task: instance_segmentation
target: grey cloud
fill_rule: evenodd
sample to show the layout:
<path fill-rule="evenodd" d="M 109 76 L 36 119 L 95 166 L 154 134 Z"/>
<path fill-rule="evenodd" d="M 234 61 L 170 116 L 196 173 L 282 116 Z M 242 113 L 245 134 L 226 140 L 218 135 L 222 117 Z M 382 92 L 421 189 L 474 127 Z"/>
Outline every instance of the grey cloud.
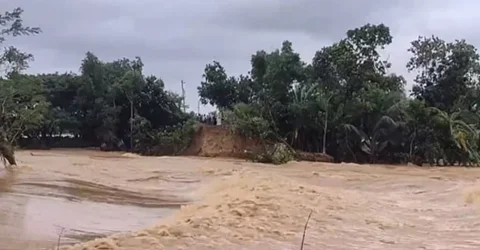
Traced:
<path fill-rule="evenodd" d="M 421 1 L 409 0 L 392 0 L 388 1 L 382 0 L 308 0 L 287 1 L 283 0 L 265 0 L 263 1 L 257 1 L 254 5 L 252 1 L 238 1 L 238 3 L 214 18 L 225 25 L 232 27 L 250 30 L 261 30 L 266 32 L 279 31 L 302 32 L 318 38 L 329 39 L 337 39 L 343 36 L 348 29 L 354 28 L 362 25 L 368 22 L 383 22 L 389 25 L 394 24 L 407 14 L 416 10 Z"/>
<path fill-rule="evenodd" d="M 231 75 L 248 72 L 250 55 L 260 49 L 271 50 L 278 48 L 283 40 L 290 40 L 306 62 L 310 61 L 315 51 L 342 37 L 347 29 L 358 27 L 368 22 L 376 23 L 382 22 L 391 27 L 395 42 L 386 51 L 394 65 L 393 71 L 406 75 L 408 80 L 413 78 L 406 73 L 405 66 L 409 56 L 406 52 L 410 41 L 419 35 L 436 34 L 447 39 L 466 37 L 474 44 L 480 42 L 480 38 L 473 31 L 479 22 L 475 11 L 480 4 L 473 0 L 448 1 L 444 0 L 336 0 L 256 0 L 208 0 L 204 1 L 184 0 L 28 0 L 0 0 L 3 11 L 19 6 L 25 9 L 24 17 L 26 25 L 39 26 L 45 31 L 40 35 L 8 40 L 13 44 L 24 50 L 34 54 L 36 58 L 29 71 L 33 73 L 62 71 L 77 71 L 86 51 L 92 51 L 103 60 L 113 60 L 124 57 L 142 56 L 147 74 L 154 74 L 165 80 L 167 88 L 180 93 L 180 79 L 187 82 L 187 102 L 195 111 L 198 99 L 196 89 L 200 82 L 204 65 L 214 60 L 220 61 Z"/>

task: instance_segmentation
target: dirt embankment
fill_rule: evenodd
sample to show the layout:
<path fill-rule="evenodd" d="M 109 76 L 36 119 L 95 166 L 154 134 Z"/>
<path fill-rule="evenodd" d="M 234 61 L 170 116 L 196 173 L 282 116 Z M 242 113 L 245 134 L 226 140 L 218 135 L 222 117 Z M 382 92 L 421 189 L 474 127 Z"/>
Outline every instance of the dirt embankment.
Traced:
<path fill-rule="evenodd" d="M 201 125 L 194 136 L 190 147 L 186 150 L 185 155 L 191 155 L 209 157 L 223 157 L 248 158 L 248 152 L 256 153 L 260 153 L 264 148 L 261 143 L 257 140 L 252 139 L 233 132 L 227 127 L 223 126 L 205 125 Z M 318 153 L 313 153 L 297 151 L 298 160 L 304 161 L 321 162 L 333 162 L 333 157 L 326 154 Z"/>
<path fill-rule="evenodd" d="M 186 150 L 185 155 L 190 155 L 210 157 L 228 157 L 243 158 L 247 157 L 247 151 L 255 151 L 262 147 L 259 142 L 233 132 L 224 126 L 205 125 L 201 125 L 193 138 L 190 147 Z"/>

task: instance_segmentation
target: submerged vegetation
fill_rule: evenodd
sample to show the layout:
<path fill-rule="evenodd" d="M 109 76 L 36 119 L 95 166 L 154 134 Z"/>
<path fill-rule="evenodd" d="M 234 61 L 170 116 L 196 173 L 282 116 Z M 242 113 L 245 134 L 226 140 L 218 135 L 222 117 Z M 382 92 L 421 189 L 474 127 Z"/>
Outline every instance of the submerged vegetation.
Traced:
<path fill-rule="evenodd" d="M 198 92 L 202 103 L 214 105 L 222 111 L 223 122 L 237 132 L 273 145 L 272 149 L 259 157 L 260 161 L 289 161 L 294 151 L 317 152 L 333 156 L 336 161 L 367 163 L 415 163 L 476 165 L 480 162 L 479 111 L 480 93 L 480 59 L 476 48 L 464 40 L 445 41 L 435 36 L 421 37 L 411 43 L 410 58 L 406 68 L 417 73 L 411 94 L 407 94 L 404 77 L 389 72 L 391 64 L 380 56 L 383 49 L 394 41 L 389 28 L 382 24 L 369 24 L 348 31 L 342 40 L 318 50 L 310 63 L 303 61 L 290 42 L 286 41 L 275 51 L 257 51 L 251 58 L 251 69 L 246 75 L 228 76 L 220 62 L 215 61 L 207 65 Z M 0 58 L 0 65 L 5 74 L 0 80 L 0 147 L 7 149 L 13 146 L 35 147 L 100 146 L 106 150 L 128 149 L 142 154 L 178 154 L 188 147 L 194 132 L 195 114 L 186 112 L 182 96 L 167 90 L 161 78 L 144 75 L 142 58 L 124 58 L 110 62 L 103 61 L 89 51 L 81 63 L 79 73 L 50 73 L 31 75 L 24 73 L 34 56 L 8 46 Z M 40 29 L 24 26 L 21 19 L 22 9 L 18 8 L 0 16 L 0 44 L 9 36 L 40 34 Z M 6 155 L 6 159 L 13 159 L 11 155 Z M 65 139 L 58 135 L 69 135 Z"/>

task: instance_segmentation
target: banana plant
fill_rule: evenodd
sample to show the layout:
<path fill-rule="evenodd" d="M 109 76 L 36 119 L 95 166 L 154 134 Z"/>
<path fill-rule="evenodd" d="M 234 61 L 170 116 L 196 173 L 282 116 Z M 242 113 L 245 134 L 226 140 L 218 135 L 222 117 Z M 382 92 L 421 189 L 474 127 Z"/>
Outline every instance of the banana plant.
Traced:
<path fill-rule="evenodd" d="M 377 159 L 379 154 L 387 147 L 389 143 L 394 144 L 396 137 L 392 135 L 398 127 L 398 124 L 391 117 L 387 116 L 382 116 L 376 123 L 372 132 L 371 136 L 355 126 L 351 124 L 344 124 L 346 130 L 355 134 L 359 137 L 360 141 L 360 147 L 363 152 L 369 155 L 372 163 L 375 163 L 376 159 Z"/>
<path fill-rule="evenodd" d="M 450 113 L 450 114 L 446 112 L 434 107 L 430 107 L 429 110 L 436 115 L 435 116 L 440 123 L 448 128 L 449 135 L 455 144 L 458 149 L 463 153 L 468 155 L 470 162 L 480 163 L 480 155 L 476 146 L 475 145 L 479 138 L 479 134 L 474 125 L 473 124 L 469 124 L 462 118 L 467 115 L 471 115 L 471 113 L 463 110 Z"/>

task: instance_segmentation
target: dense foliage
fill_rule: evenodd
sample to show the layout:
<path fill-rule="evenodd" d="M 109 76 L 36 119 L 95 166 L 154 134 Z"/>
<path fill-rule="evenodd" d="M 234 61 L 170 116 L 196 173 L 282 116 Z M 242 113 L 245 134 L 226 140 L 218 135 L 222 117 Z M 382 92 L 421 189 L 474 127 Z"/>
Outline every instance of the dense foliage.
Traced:
<path fill-rule="evenodd" d="M 420 37 L 411 43 L 410 53 L 411 58 L 406 67 L 417 74 L 411 95 L 407 95 L 405 90 L 406 80 L 401 76 L 389 73 L 391 64 L 380 56 L 383 49 L 394 41 L 389 28 L 382 24 L 367 25 L 347 31 L 345 38 L 316 52 L 311 62 L 304 62 L 288 40 L 276 51 L 257 51 L 251 58 L 251 69 L 246 75 L 228 76 L 219 61 L 207 65 L 198 92 L 202 103 L 211 104 L 222 110 L 222 121 L 245 135 L 269 142 L 277 148 L 330 154 L 338 161 L 366 162 L 459 164 L 468 165 L 480 163 L 479 117 L 480 87 L 480 58 L 475 47 L 463 40 L 448 42 L 436 37 Z M 128 59 L 124 58 L 110 62 L 103 62 L 91 52 L 86 53 L 78 73 L 28 75 L 23 73 L 33 56 L 8 46 L 0 58 L 0 65 L 5 74 L 0 80 L 0 146 L 20 144 L 27 146 L 101 146 L 106 149 L 126 148 L 148 154 L 176 154 L 187 147 L 194 131 L 194 115 L 185 113 L 184 101 L 181 96 L 166 90 L 161 78 L 143 75 L 143 64 L 140 58 Z M 24 26 L 21 18 L 22 10 L 18 8 L 0 16 L 0 44 L 9 36 L 39 34 L 41 29 Z M 61 135 L 70 137 L 60 139 Z"/>
<path fill-rule="evenodd" d="M 129 59 L 124 58 L 111 62 L 104 62 L 92 53 L 88 52 L 81 63 L 79 75 L 75 73 L 28 75 L 21 72 L 28 67 L 28 62 L 33 59 L 32 55 L 20 52 L 15 47 L 8 47 L 0 60 L 0 64 L 5 71 L 4 77 L 0 79 L 0 133 L 3 144 L 12 145 L 19 143 L 24 146 L 45 147 L 60 146 L 58 147 L 101 146 L 105 149 L 116 149 L 127 148 L 147 154 L 174 154 L 188 145 L 193 130 L 192 115 L 183 112 L 183 100 L 180 96 L 165 89 L 163 80 L 154 76 L 144 76 L 143 71 L 143 64 L 140 58 Z M 26 35 L 39 33 L 40 29 L 23 26 L 21 15 L 23 11 L 19 8 L 0 16 L 0 25 L 2 29 L 0 36 L 0 42 L 4 41 L 6 36 Z"/>
<path fill-rule="evenodd" d="M 182 111 L 182 98 L 176 94 L 165 90 L 163 81 L 155 76 L 144 76 L 142 72 L 143 65 L 140 58 L 130 60 L 125 58 L 111 62 L 103 62 L 93 54 L 89 52 L 81 64 L 81 74 L 68 73 L 62 74 L 20 75 L 10 80 L 17 90 L 23 90 L 22 81 L 38 87 L 38 91 L 27 90 L 32 97 L 28 99 L 28 103 L 38 104 L 38 100 L 42 100 L 45 108 L 36 110 L 34 114 L 38 118 L 24 116 L 30 123 L 35 122 L 34 126 L 21 126 L 19 135 L 26 136 L 20 142 L 24 141 L 29 145 L 35 141 L 44 146 L 52 146 L 58 139 L 60 135 L 66 136 L 58 146 L 66 146 L 67 141 L 72 141 L 71 146 L 87 145 L 96 146 L 101 145 L 105 149 L 114 149 L 129 148 L 133 150 L 152 154 L 167 153 L 175 153 L 174 148 L 189 142 L 184 143 L 177 140 L 184 139 L 184 135 L 177 135 L 178 131 L 184 131 L 183 127 L 191 117 Z M 159 141 L 164 142 L 171 141 L 171 144 L 162 143 L 163 149 L 157 147 Z M 13 137 L 14 133 L 6 133 L 11 135 L 10 142 L 14 142 L 19 137 Z M 158 149 L 154 152 L 146 149 L 154 146 Z M 17 127 L 4 124 L 9 128 Z"/>
<path fill-rule="evenodd" d="M 418 72 L 411 96 L 407 96 L 405 89 L 406 82 L 403 77 L 389 73 L 390 63 L 381 59 L 380 54 L 393 40 L 389 28 L 384 25 L 367 25 L 347 31 L 345 38 L 316 52 L 311 63 L 304 62 L 292 47 L 292 43 L 285 41 L 280 49 L 271 52 L 257 51 L 251 58 L 251 69 L 248 74 L 237 77 L 228 76 L 220 63 L 215 61 L 205 67 L 204 80 L 198 90 L 203 103 L 213 104 L 224 110 L 224 120 L 246 135 L 268 140 L 287 143 L 296 150 L 328 153 L 338 161 L 402 163 L 411 162 L 417 163 L 456 164 L 471 165 L 479 162 L 479 128 L 478 119 L 480 112 L 477 107 L 480 101 L 479 76 L 480 71 L 479 56 L 475 48 L 463 40 L 447 42 L 437 37 L 420 37 L 411 43 L 411 58 L 407 66 L 408 70 Z"/>

